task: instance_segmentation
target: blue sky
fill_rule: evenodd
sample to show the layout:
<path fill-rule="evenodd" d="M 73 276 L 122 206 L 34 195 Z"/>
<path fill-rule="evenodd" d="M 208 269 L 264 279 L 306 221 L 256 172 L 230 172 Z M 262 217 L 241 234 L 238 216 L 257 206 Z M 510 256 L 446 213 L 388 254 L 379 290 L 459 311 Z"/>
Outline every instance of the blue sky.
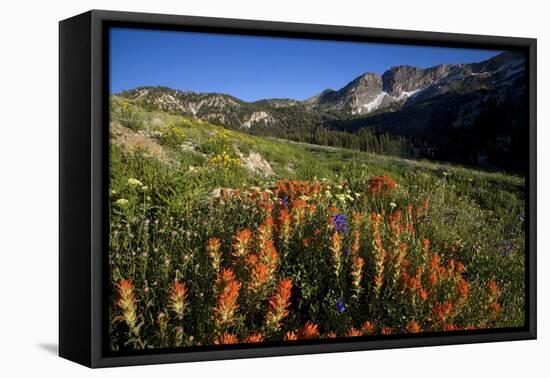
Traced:
<path fill-rule="evenodd" d="M 314 95 L 328 88 L 339 89 L 353 79 L 365 72 L 382 73 L 391 66 L 407 64 L 424 68 L 443 63 L 465 63 L 481 61 L 496 55 L 500 51 L 429 47 L 280 38 L 221 35 L 215 34 L 112 28 L 110 38 L 110 92 L 115 93 L 140 86 L 166 86 L 176 89 L 200 92 L 217 92 L 230 94 L 247 102 L 267 98 L 291 98 L 301 100 Z"/>

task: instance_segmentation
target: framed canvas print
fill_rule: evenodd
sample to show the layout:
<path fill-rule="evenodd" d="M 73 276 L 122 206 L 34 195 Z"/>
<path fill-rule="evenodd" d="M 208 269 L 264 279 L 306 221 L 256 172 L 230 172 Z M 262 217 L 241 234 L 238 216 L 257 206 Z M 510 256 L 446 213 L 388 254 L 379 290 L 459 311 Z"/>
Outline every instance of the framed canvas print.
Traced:
<path fill-rule="evenodd" d="M 536 41 L 532 39 L 101 11 L 92 11 L 60 22 L 60 356 L 91 367 L 144 364 L 528 339 L 536 338 L 536 150 Z"/>

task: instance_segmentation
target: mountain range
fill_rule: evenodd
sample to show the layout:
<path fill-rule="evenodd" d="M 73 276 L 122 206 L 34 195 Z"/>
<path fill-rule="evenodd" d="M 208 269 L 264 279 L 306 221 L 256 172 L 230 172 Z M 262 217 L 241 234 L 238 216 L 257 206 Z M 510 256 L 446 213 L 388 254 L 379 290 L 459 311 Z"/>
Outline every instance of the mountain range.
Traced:
<path fill-rule="evenodd" d="M 160 110 L 194 117 L 227 127 L 255 134 L 268 135 L 322 144 L 331 144 L 330 139 L 324 143 L 316 140 L 316 133 L 335 132 L 349 134 L 368 133 L 402 139 L 403 153 L 414 153 L 437 159 L 450 160 L 471 164 L 498 163 L 512 169 L 520 169 L 524 162 L 512 162 L 507 155 L 525 148 L 526 102 L 525 57 L 519 52 L 504 52 L 494 57 L 478 63 L 458 64 L 444 64 L 426 68 L 404 65 L 391 67 L 382 74 L 367 72 L 356 78 L 340 89 L 327 89 L 305 100 L 285 99 L 268 99 L 252 102 L 246 102 L 228 94 L 190 92 L 164 87 L 141 87 L 121 92 L 117 95 Z"/>

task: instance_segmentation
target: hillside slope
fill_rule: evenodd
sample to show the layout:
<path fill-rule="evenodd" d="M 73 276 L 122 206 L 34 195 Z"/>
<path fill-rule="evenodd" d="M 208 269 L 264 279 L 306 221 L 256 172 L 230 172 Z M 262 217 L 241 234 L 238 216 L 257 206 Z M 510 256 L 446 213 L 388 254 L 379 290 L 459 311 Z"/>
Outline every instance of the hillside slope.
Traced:
<path fill-rule="evenodd" d="M 344 149 L 248 135 L 193 118 L 142 108 L 139 101 L 115 97 L 111 98 L 110 220 L 109 257 L 112 291 L 110 346 L 115 350 L 287 340 L 322 337 L 352 337 L 375 334 L 454 331 L 519 326 L 524 325 L 525 212 L 524 177 L 474 170 L 452 165 L 409 160 Z M 231 294 L 220 286 L 224 279 L 233 282 Z M 271 301 L 275 295 L 281 298 L 277 315 Z M 131 309 L 121 299 L 132 299 Z"/>

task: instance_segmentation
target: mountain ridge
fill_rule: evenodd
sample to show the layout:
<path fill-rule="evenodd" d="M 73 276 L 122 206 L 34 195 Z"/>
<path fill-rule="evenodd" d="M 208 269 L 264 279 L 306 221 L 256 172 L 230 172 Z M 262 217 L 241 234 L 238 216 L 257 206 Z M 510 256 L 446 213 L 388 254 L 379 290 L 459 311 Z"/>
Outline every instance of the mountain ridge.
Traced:
<path fill-rule="evenodd" d="M 181 112 L 186 115 L 205 117 L 211 121 L 218 121 L 223 124 L 227 115 L 216 114 L 215 110 L 233 109 L 243 107 L 261 107 L 266 105 L 275 107 L 302 106 L 307 110 L 320 111 L 341 111 L 351 115 L 364 115 L 387 108 L 397 102 L 398 106 L 419 95 L 428 88 L 427 96 L 444 93 L 457 87 L 462 82 L 468 83 L 470 89 L 488 88 L 500 84 L 494 78 L 502 70 L 512 67 L 519 72 L 524 71 L 524 59 L 519 53 L 505 52 L 481 62 L 462 64 L 441 64 L 426 68 L 422 68 L 409 65 L 392 66 L 381 74 L 365 72 L 338 90 L 327 89 L 304 100 L 298 100 L 290 98 L 271 98 L 252 101 L 245 101 L 226 93 L 185 91 L 161 86 L 156 87 L 146 86 L 120 92 L 116 95 L 136 100 L 145 99 L 146 103 L 158 105 L 163 110 Z M 250 121 L 251 111 L 246 119 L 241 120 L 241 126 Z M 209 112 L 199 110 L 204 106 Z M 523 63 L 518 65 L 519 60 Z"/>
<path fill-rule="evenodd" d="M 478 155 L 497 146 L 499 150 L 510 149 L 512 145 L 523 146 L 522 131 L 526 126 L 526 105 L 525 56 L 516 52 L 505 52 L 484 61 L 464 64 L 442 64 L 426 68 L 403 65 L 390 67 L 381 74 L 366 72 L 353 79 L 340 89 L 327 89 L 307 99 L 273 98 L 248 102 L 228 94 L 185 91 L 164 87 L 138 87 L 115 95 L 141 103 L 145 107 L 151 107 L 177 114 L 193 117 L 232 129 L 242 130 L 252 134 L 273 136 L 292 140 L 323 144 L 332 143 L 325 133 L 332 130 L 355 134 L 366 131 L 378 135 L 387 134 L 408 140 L 409 150 L 436 151 L 432 157 L 470 162 L 482 159 Z M 466 135 L 472 141 L 462 141 Z"/>

